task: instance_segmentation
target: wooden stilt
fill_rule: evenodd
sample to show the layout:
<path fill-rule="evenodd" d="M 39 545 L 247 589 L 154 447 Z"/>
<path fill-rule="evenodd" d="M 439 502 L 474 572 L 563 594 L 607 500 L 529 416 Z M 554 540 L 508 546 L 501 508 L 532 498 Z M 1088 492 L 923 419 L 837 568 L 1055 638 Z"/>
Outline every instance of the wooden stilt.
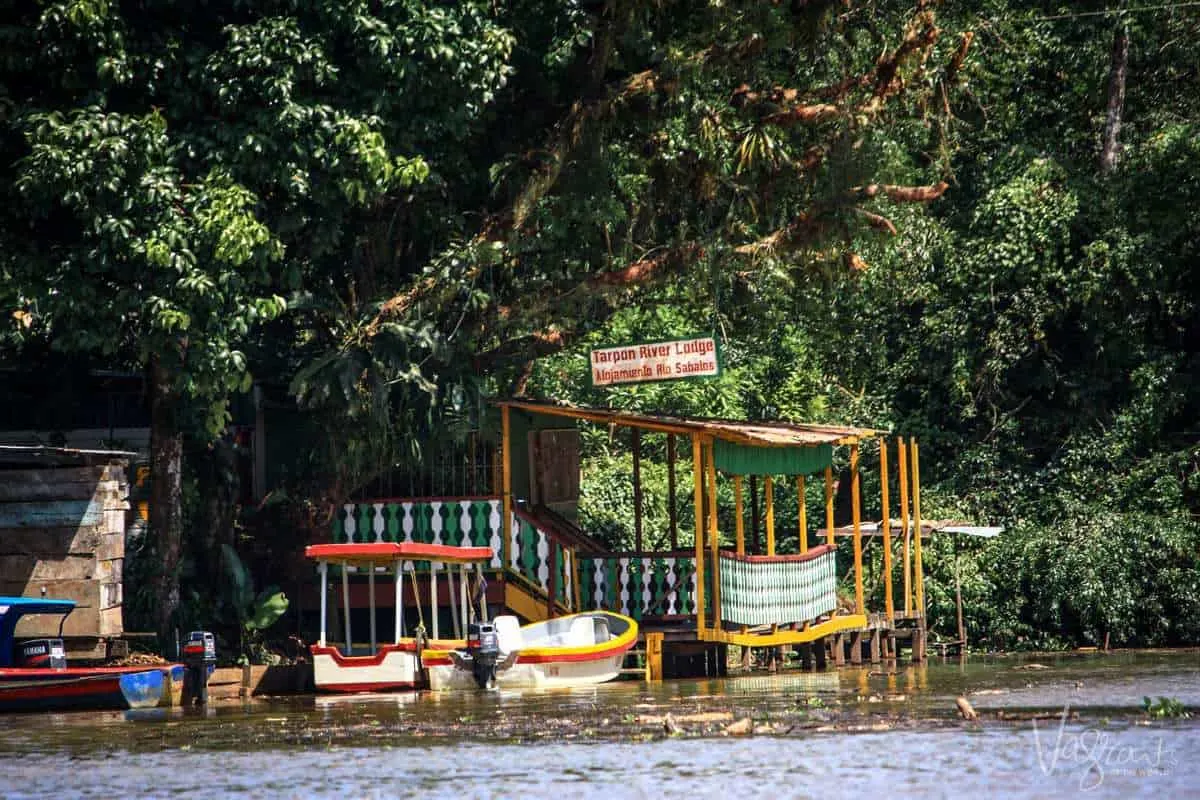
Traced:
<path fill-rule="evenodd" d="M 734 483 L 735 507 L 735 531 L 736 551 L 738 555 L 745 555 L 745 547 L 744 513 L 743 504 L 743 476 L 739 475 L 735 475 L 733 479 Z"/>
<path fill-rule="evenodd" d="M 833 487 L 832 466 L 826 466 L 824 474 L 825 504 L 827 538 L 826 543 L 830 545 L 835 545 L 834 522 L 834 507 L 833 498 L 834 494 Z"/>
<path fill-rule="evenodd" d="M 800 473 L 797 477 L 798 519 L 798 537 L 799 553 L 805 553 L 808 549 L 807 516 L 806 501 L 806 484 L 804 475 Z"/>
<path fill-rule="evenodd" d="M 755 554 L 761 554 L 760 545 L 760 537 L 759 533 L 760 527 L 759 507 L 758 484 L 758 479 L 756 475 L 750 475 L 751 527 L 751 552 Z"/>
<path fill-rule="evenodd" d="M 881 643 L 881 632 L 879 628 L 875 628 L 871 630 L 870 641 L 870 659 L 873 664 L 878 664 L 882 660 Z"/>
<path fill-rule="evenodd" d="M 508 569 L 512 564 L 511 554 L 512 544 L 512 522 L 511 447 L 511 435 L 510 408 L 506 405 L 501 407 L 502 438 L 501 451 L 502 518 L 501 522 L 502 532 L 502 569 Z"/>
<path fill-rule="evenodd" d="M 860 665 L 863 659 L 862 634 L 860 631 L 855 631 L 850 634 L 850 643 L 851 647 L 850 658 L 851 665 Z"/>
<path fill-rule="evenodd" d="M 709 543 L 711 550 L 711 567 L 712 573 L 711 586 L 712 602 L 711 627 L 715 630 L 721 627 L 719 557 L 719 543 L 717 509 L 717 480 L 716 475 L 713 443 L 709 442 L 707 449 L 708 499 L 708 529 Z"/>
<path fill-rule="evenodd" d="M 705 612 L 704 537 L 705 528 L 704 511 L 703 462 L 701 441 L 698 434 L 692 434 L 692 441 L 695 525 L 694 545 L 695 553 L 696 594 L 695 596 L 698 639 L 705 626 Z"/>
<path fill-rule="evenodd" d="M 773 476 L 767 475 L 764 479 L 765 513 L 766 537 L 766 555 L 771 556 L 775 556 L 775 534 L 773 496 Z"/>
<path fill-rule="evenodd" d="M 647 679 L 651 681 L 661 681 L 663 677 L 663 648 L 664 634 L 660 632 L 648 632 L 645 639 L 646 649 L 646 661 Z"/>
<path fill-rule="evenodd" d="M 859 447 L 857 443 L 851 445 L 850 462 L 852 486 L 852 496 L 851 500 L 852 510 L 856 614 L 866 614 L 864 594 L 861 525 L 861 509 L 859 459 Z"/>
<path fill-rule="evenodd" d="M 816 641 L 813 646 L 813 652 L 815 663 L 815 668 L 820 671 L 827 669 L 827 652 L 828 642 L 827 638 L 823 638 Z"/>
<path fill-rule="evenodd" d="M 640 556 L 643 552 L 642 495 L 641 470 L 641 430 L 637 428 L 631 428 L 632 470 L 634 513 L 635 543 L 635 550 Z"/>
<path fill-rule="evenodd" d="M 919 447 L 917 442 L 914 438 L 911 443 L 913 512 L 915 534 L 916 538 L 914 544 L 914 573 L 916 610 L 923 618 L 925 614 L 925 601 L 923 581 L 922 542 L 922 523 L 920 499 L 919 456 Z"/>
<path fill-rule="evenodd" d="M 668 513 L 670 544 L 672 551 L 678 550 L 678 520 L 676 490 L 676 434 L 668 434 L 666 443 L 668 474 Z"/>
<path fill-rule="evenodd" d="M 885 610 L 889 623 L 894 620 L 894 605 L 892 579 L 892 549 L 890 511 L 890 501 L 888 481 L 888 468 L 887 445 L 886 440 L 880 438 L 880 480 L 882 512 L 882 534 Z"/>
<path fill-rule="evenodd" d="M 831 637 L 834 665 L 841 668 L 845 663 L 845 646 L 843 634 L 837 633 Z"/>
<path fill-rule="evenodd" d="M 902 573 L 905 615 L 911 615 L 913 610 L 913 602 L 911 586 L 911 559 L 910 552 L 911 532 L 909 526 L 908 508 L 909 504 L 908 489 L 908 465 L 906 444 L 904 438 L 898 438 L 898 454 L 900 490 L 903 568 Z"/>

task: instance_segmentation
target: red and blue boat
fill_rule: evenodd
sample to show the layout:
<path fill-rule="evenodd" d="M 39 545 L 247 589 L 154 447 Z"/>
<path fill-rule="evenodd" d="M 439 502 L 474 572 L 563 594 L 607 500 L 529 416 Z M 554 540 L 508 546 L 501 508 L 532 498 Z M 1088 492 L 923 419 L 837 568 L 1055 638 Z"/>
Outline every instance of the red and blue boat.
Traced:
<path fill-rule="evenodd" d="M 106 667 L 67 667 L 61 635 L 62 623 L 76 606 L 72 600 L 0 596 L 0 711 L 28 711 L 82 709 L 131 709 L 157 706 L 169 692 L 169 678 L 182 677 L 182 667 L 175 665 L 148 668 L 144 666 Z M 59 637 L 16 641 L 15 630 L 20 617 L 33 614 L 60 616 Z"/>

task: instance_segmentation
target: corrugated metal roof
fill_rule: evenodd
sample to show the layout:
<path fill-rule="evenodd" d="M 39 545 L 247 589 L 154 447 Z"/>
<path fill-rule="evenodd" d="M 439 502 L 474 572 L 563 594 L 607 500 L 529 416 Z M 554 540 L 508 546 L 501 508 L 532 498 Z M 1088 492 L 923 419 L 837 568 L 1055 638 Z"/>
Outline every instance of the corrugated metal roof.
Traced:
<path fill-rule="evenodd" d="M 877 430 L 845 426 L 805 424 L 776 421 L 737 421 L 713 418 L 644 414 L 617 410 L 588 408 L 542 401 L 510 399 L 492 400 L 495 405 L 525 410 L 532 413 L 581 419 L 597 423 L 688 435 L 697 433 L 728 441 L 754 446 L 767 447 L 807 446 L 826 444 L 849 444 L 879 435 Z"/>

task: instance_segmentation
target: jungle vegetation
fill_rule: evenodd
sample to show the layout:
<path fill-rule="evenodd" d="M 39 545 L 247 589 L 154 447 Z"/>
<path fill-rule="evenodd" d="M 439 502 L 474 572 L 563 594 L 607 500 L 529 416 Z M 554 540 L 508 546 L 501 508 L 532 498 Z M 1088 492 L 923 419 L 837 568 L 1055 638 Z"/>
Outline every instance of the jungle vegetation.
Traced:
<path fill-rule="evenodd" d="M 204 587 L 221 578 L 220 544 L 234 544 L 260 570 L 287 563 L 336 502 L 423 453 L 421 445 L 488 423 L 481 398 L 517 393 L 668 412 L 859 423 L 919 437 L 928 514 L 1005 525 L 1002 538 L 962 547 L 963 587 L 972 639 L 997 647 L 1096 644 L 1156 645 L 1200 642 L 1200 381 L 1200 272 L 1200 10 L 1188 4 L 1137 6 L 985 0 L 974 4 L 879 0 L 423 0 L 347 1 L 7 0 L 0 32 L 0 358 L 22 370 L 56 359 L 144 373 L 153 430 L 153 574 L 142 609 L 159 632 L 207 612 Z M 257 381 L 314 441 L 263 505 L 235 510 L 226 426 L 234 403 Z M 585 354 L 595 344 L 660 339 L 712 330 L 721 338 L 727 367 L 721 379 L 598 391 L 589 387 Z M 588 437 L 586 516 L 617 544 L 630 535 L 627 452 Z M 927 588 L 935 630 L 953 631 L 952 543 L 935 543 Z M 660 453 L 648 452 L 648 484 L 663 483 Z"/>

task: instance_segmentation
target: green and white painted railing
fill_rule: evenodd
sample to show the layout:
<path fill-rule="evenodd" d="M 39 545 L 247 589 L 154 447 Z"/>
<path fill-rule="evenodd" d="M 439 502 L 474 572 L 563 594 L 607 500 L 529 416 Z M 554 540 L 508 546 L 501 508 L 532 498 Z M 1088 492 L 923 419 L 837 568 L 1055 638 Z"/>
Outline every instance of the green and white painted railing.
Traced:
<path fill-rule="evenodd" d="M 339 509 L 333 523 L 334 542 L 413 542 L 491 547 L 494 554 L 490 567 L 503 568 L 548 598 L 552 591 L 560 608 L 576 609 L 573 580 L 579 579 L 578 609 L 606 609 L 636 618 L 694 615 L 695 581 L 694 557 L 687 551 L 641 554 L 607 554 L 579 553 L 537 517 L 520 510 L 513 510 L 508 565 L 503 564 L 502 501 L 496 496 L 462 498 L 419 498 L 347 503 Z"/>
<path fill-rule="evenodd" d="M 767 556 L 740 556 L 724 551 L 720 553 L 720 606 L 722 622 L 746 625 L 783 624 L 809 622 L 836 610 L 836 547 L 822 544 L 801 555 Z"/>
<path fill-rule="evenodd" d="M 514 510 L 511 528 L 512 541 L 509 553 L 509 570 L 539 589 L 547 597 L 554 595 L 556 601 L 564 608 L 574 609 L 574 594 L 571 590 L 573 569 L 572 560 L 576 558 L 575 550 L 566 546 L 551 530 L 542 527 L 535 518 L 521 511 Z"/>
<path fill-rule="evenodd" d="M 494 554 L 490 567 L 497 569 L 502 566 L 501 498 L 492 496 L 479 497 L 423 498 L 347 503 L 340 508 L 333 522 L 333 542 L 412 542 L 462 546 L 489 546 Z"/>
<path fill-rule="evenodd" d="M 609 610 L 635 618 L 683 616 L 695 614 L 695 558 L 685 551 L 664 553 L 611 555 L 595 557 L 579 557 L 579 576 L 582 606 L 586 608 Z"/>

